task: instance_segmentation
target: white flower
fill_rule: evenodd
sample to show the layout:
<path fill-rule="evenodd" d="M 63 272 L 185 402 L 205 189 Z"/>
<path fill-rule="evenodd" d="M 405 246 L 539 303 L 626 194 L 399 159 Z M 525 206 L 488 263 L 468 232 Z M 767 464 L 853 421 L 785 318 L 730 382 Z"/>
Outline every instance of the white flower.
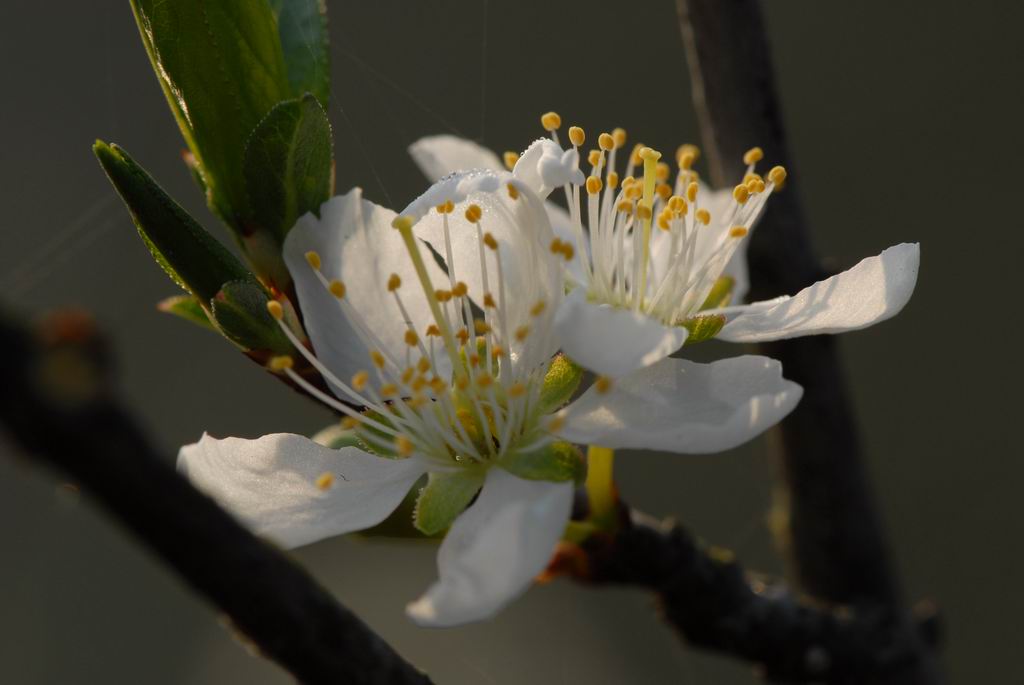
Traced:
<path fill-rule="evenodd" d="M 591 175 L 584 180 L 581 173 L 561 172 L 569 213 L 549 202 L 546 207 L 558 238 L 554 250 L 574 245 L 569 278 L 580 285 L 564 301 L 555 322 L 562 348 L 574 360 L 596 372 L 615 377 L 652 364 L 675 352 L 685 343 L 698 316 L 720 328 L 717 338 L 734 342 L 766 341 L 813 334 L 842 332 L 870 326 L 897 314 L 912 296 L 920 260 L 918 244 L 899 244 L 863 261 L 846 272 L 810 286 L 794 296 L 728 308 L 722 290 L 736 303 L 746 294 L 748 283 L 745 253 L 746 240 L 771 194 L 785 178 L 785 170 L 776 166 L 763 177 L 755 171 L 763 153 L 755 147 L 743 158 L 748 166 L 743 182 L 730 191 L 709 191 L 691 170 L 698 151 L 692 146 L 682 146 L 677 153 L 678 170 L 673 181 L 671 168 L 652 149 L 637 145 L 625 167 L 627 175 L 620 183 L 616 155 L 625 143 L 625 131 L 620 129 L 600 135 L 597 149 L 590 152 Z M 569 128 L 571 149 L 562 153 L 556 132 L 561 120 L 550 112 L 541 119 L 553 138 L 535 142 L 518 158 L 509 152 L 506 163 L 514 163 L 514 174 L 544 198 L 553 188 L 542 167 L 551 160 L 571 161 L 585 137 L 581 128 Z M 412 156 L 429 177 L 449 172 L 457 165 L 491 168 L 499 163 L 494 154 L 472 143 L 449 136 L 423 138 L 409 148 Z"/>
<path fill-rule="evenodd" d="M 567 442 L 699 453 L 724 450 L 745 442 L 785 416 L 799 400 L 802 388 L 782 378 L 779 363 L 752 355 L 705 365 L 672 358 L 612 383 L 602 378 L 565 408 L 580 373 L 556 352 L 555 317 L 564 295 L 563 254 L 545 248 L 554 238 L 541 201 L 529 185 L 505 172 L 482 171 L 451 175 L 436 184 L 399 216 L 362 198 L 358 188 L 323 205 L 320 219 L 307 214 L 290 233 L 284 247 L 315 356 L 289 328 L 279 305 L 270 307 L 283 329 L 328 382 L 337 399 L 318 391 L 280 357 L 271 365 L 349 419 L 364 446 L 330 449 L 297 435 L 270 435 L 254 440 L 207 438 L 181 449 L 179 468 L 258 532 L 290 547 L 375 525 L 387 517 L 425 473 L 429 477 L 417 504 L 416 524 L 426 532 L 448 531 L 438 553 L 439 580 L 407 608 L 410 616 L 421 625 L 445 626 L 489 617 L 526 589 L 547 563 L 569 519 L 579 456 Z M 575 162 L 561 153 L 550 157 L 541 175 L 560 183 L 572 179 Z M 364 415 L 348 405 L 368 407 Z"/>

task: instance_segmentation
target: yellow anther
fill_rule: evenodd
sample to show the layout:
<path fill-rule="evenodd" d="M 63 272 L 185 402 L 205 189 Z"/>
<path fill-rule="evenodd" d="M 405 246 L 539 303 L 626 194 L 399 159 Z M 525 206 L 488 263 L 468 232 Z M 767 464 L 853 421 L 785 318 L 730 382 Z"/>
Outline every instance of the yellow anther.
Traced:
<path fill-rule="evenodd" d="M 486 388 L 492 385 L 494 380 L 490 374 L 484 372 L 477 375 L 476 381 L 477 385 L 482 388 Z"/>
<path fill-rule="evenodd" d="M 572 245 L 568 243 L 562 243 L 561 253 L 567 262 L 572 260 L 575 254 L 574 249 Z"/>
<path fill-rule="evenodd" d="M 700 209 L 696 212 L 695 217 L 701 224 L 705 225 L 709 225 L 711 218 L 710 212 L 706 209 Z"/>
<path fill-rule="evenodd" d="M 412 455 L 414 451 L 414 445 L 410 439 L 403 435 L 398 435 L 395 439 L 395 447 L 398 454 L 403 457 L 408 457 Z"/>
<path fill-rule="evenodd" d="M 666 231 L 670 230 L 670 226 L 671 212 L 663 211 L 657 216 L 656 223 L 659 229 Z"/>
<path fill-rule="evenodd" d="M 401 379 L 402 383 L 407 384 L 411 381 L 414 376 L 416 372 L 415 368 L 410 366 L 405 369 L 401 375 Z"/>
<path fill-rule="evenodd" d="M 630 175 L 626 177 L 622 180 L 622 188 L 626 188 L 631 186 L 637 182 L 636 178 Z"/>
<path fill-rule="evenodd" d="M 655 190 L 658 196 L 664 201 L 668 201 L 672 194 L 672 188 L 669 184 L 662 183 L 657 186 Z"/>
<path fill-rule="evenodd" d="M 440 329 L 438 328 L 436 324 L 430 324 L 426 330 L 426 335 L 430 337 L 440 337 L 441 335 Z"/>
<path fill-rule="evenodd" d="M 571 144 L 577 147 L 581 146 L 584 144 L 586 136 L 584 131 L 581 127 L 575 126 L 570 127 L 568 133 Z"/>
<path fill-rule="evenodd" d="M 616 148 L 620 148 L 624 146 L 627 140 L 627 134 L 626 130 L 620 127 L 616 127 L 612 132 L 612 136 Z"/>
<path fill-rule="evenodd" d="M 741 184 L 735 187 L 732 194 L 735 201 L 742 205 L 748 200 L 749 196 L 749 192 L 746 186 Z"/>
<path fill-rule="evenodd" d="M 361 392 L 366 386 L 369 380 L 369 373 L 362 369 L 354 374 L 351 379 L 351 384 L 354 389 Z"/>
<path fill-rule="evenodd" d="M 426 357 L 421 357 L 417 364 L 417 371 L 422 374 L 425 374 L 432 368 L 430 359 Z"/>
<path fill-rule="evenodd" d="M 392 222 L 392 227 L 398 230 L 403 231 L 411 229 L 415 223 L 415 219 L 413 217 L 406 215 L 399 215 Z"/>
<path fill-rule="evenodd" d="M 759 179 L 755 179 L 750 182 L 755 184 L 753 193 L 754 192 L 760 193 L 765 191 L 766 185 L 763 180 Z"/>
<path fill-rule="evenodd" d="M 435 376 L 430 380 L 429 384 L 432 391 L 437 395 L 441 395 L 447 388 L 445 383 L 439 376 Z"/>
<path fill-rule="evenodd" d="M 479 318 L 474 320 L 474 330 L 477 335 L 485 335 L 492 330 L 491 326 L 484 320 Z"/>
<path fill-rule="evenodd" d="M 491 293 L 485 293 L 484 300 L 484 306 L 488 308 L 496 308 L 497 305 Z"/>
<path fill-rule="evenodd" d="M 695 202 L 697 198 L 699 189 L 699 184 L 695 182 L 691 182 L 687 187 L 686 191 L 686 195 L 687 199 L 691 202 Z"/>
<path fill-rule="evenodd" d="M 639 158 L 645 161 L 651 160 L 656 162 L 661 158 L 661 153 L 649 147 L 642 147 L 638 154 Z"/>
<path fill-rule="evenodd" d="M 428 381 L 422 376 L 418 376 L 413 382 L 410 386 L 413 392 L 420 392 L 427 385 Z"/>
<path fill-rule="evenodd" d="M 344 283 L 339 280 L 332 280 L 329 284 L 329 290 L 333 296 L 339 299 L 345 298 L 346 290 Z"/>
<path fill-rule="evenodd" d="M 729 232 L 729 236 L 733 238 L 741 238 L 746 236 L 748 232 L 747 228 L 740 226 L 736 226 L 731 228 Z"/>
<path fill-rule="evenodd" d="M 775 166 L 768 172 L 768 178 L 770 182 L 776 185 L 781 185 L 785 180 L 787 176 L 787 173 L 785 168 L 781 166 Z"/>
<path fill-rule="evenodd" d="M 417 333 L 411 329 L 407 329 L 404 335 L 404 340 L 407 345 L 411 347 L 417 346 L 419 343 L 419 337 Z"/>
<path fill-rule="evenodd" d="M 467 344 L 470 336 L 469 332 L 467 328 L 463 327 L 464 328 L 459 329 L 455 335 L 463 346 Z"/>
<path fill-rule="evenodd" d="M 630 157 L 630 166 L 638 166 L 642 164 L 642 159 L 640 156 L 640 152 L 646 147 L 641 143 L 636 143 L 633 148 Z"/>
<path fill-rule="evenodd" d="M 633 203 L 629 200 L 624 199 L 619 202 L 616 207 L 617 211 L 624 214 L 632 214 L 633 208 Z"/>
<path fill-rule="evenodd" d="M 643 193 L 643 186 L 639 183 L 632 183 L 625 191 L 625 197 L 631 200 L 637 200 L 641 198 Z"/>
<path fill-rule="evenodd" d="M 608 173 L 607 178 L 607 187 L 613 190 L 617 188 L 619 183 L 619 175 L 613 171 Z"/>
<path fill-rule="evenodd" d="M 498 250 L 498 244 L 492 233 L 486 232 L 483 237 L 483 241 L 486 246 L 487 247 L 492 250 Z"/>
<path fill-rule="evenodd" d="M 278 372 L 293 368 L 294 364 L 293 357 L 286 355 L 272 357 L 267 365 L 271 371 Z"/>
<path fill-rule="evenodd" d="M 411 397 L 406 403 L 409 407 L 415 410 L 425 405 L 429 401 L 422 392 L 418 392 Z"/>
<path fill-rule="evenodd" d="M 267 302 L 266 308 L 268 312 L 274 319 L 279 321 L 282 320 L 284 314 L 282 305 L 278 301 L 272 300 Z"/>
<path fill-rule="evenodd" d="M 555 432 L 559 431 L 563 427 L 565 423 L 565 419 L 560 415 L 556 415 L 551 418 L 548 422 L 547 427 L 548 432 Z"/>
<path fill-rule="evenodd" d="M 541 123 L 543 128 L 549 132 L 557 130 L 561 127 L 561 119 L 560 115 L 552 111 L 546 113 L 541 116 Z"/>
<path fill-rule="evenodd" d="M 393 292 L 400 288 L 402 282 L 399 275 L 392 273 L 387 282 L 387 288 L 389 292 Z"/>
<path fill-rule="evenodd" d="M 560 239 L 556 237 L 552 241 L 550 245 L 550 251 L 555 254 L 561 253 L 563 243 Z"/>
<path fill-rule="evenodd" d="M 755 194 L 757 191 L 758 183 L 756 179 L 749 179 L 742 184 L 747 190 L 751 194 Z"/>
<path fill-rule="evenodd" d="M 602 162 L 601 152 L 598 150 L 591 149 L 588 154 L 588 162 L 591 166 L 596 168 L 600 166 Z"/>
<path fill-rule="evenodd" d="M 457 376 L 455 381 L 455 385 L 459 390 L 464 391 L 468 387 L 469 381 L 468 377 L 464 375 Z"/>
<path fill-rule="evenodd" d="M 522 396 L 526 393 L 526 388 L 524 384 L 517 382 L 508 388 L 508 393 L 509 397 L 513 398 L 517 398 Z"/>
<path fill-rule="evenodd" d="M 517 200 L 520 194 L 518 189 L 516 188 L 514 184 L 510 182 L 507 185 L 508 194 L 512 200 Z"/>
<path fill-rule="evenodd" d="M 604 151 L 610 151 L 615 147 L 615 141 L 612 135 L 607 133 L 601 133 L 598 140 L 600 149 Z"/>
<path fill-rule="evenodd" d="M 380 351 L 376 350 L 371 350 L 370 355 L 371 359 L 375 367 L 379 369 L 383 369 L 385 365 L 385 357 Z"/>
<path fill-rule="evenodd" d="M 763 159 L 764 155 L 763 150 L 759 147 L 753 147 L 747 151 L 743 156 L 743 162 L 748 165 L 752 165 Z"/>
<path fill-rule="evenodd" d="M 333 474 L 326 472 L 318 476 L 315 481 L 315 485 L 320 491 L 325 491 L 331 488 L 335 480 Z"/>
<path fill-rule="evenodd" d="M 663 182 L 667 181 L 670 175 L 670 169 L 669 165 L 663 162 L 658 162 L 655 171 L 657 180 Z"/>
<path fill-rule="evenodd" d="M 454 211 L 454 203 L 452 200 L 448 200 L 443 203 L 439 205 L 437 205 L 436 209 L 439 213 L 444 214 L 450 213 Z"/>
<path fill-rule="evenodd" d="M 505 165 L 509 171 L 513 170 L 519 158 L 519 154 L 513 151 L 506 151 L 503 155 L 503 160 Z"/>
<path fill-rule="evenodd" d="M 388 398 L 396 396 L 398 393 L 398 388 L 395 384 L 391 383 L 387 383 L 380 387 L 379 394 L 384 398 Z"/>
<path fill-rule="evenodd" d="M 596 176 L 589 176 L 586 181 L 586 189 L 588 194 L 595 195 L 600 193 L 603 184 L 600 178 Z"/>
<path fill-rule="evenodd" d="M 540 316 L 545 310 L 547 306 L 545 300 L 539 300 L 532 306 L 530 312 L 532 316 Z"/>
<path fill-rule="evenodd" d="M 448 302 L 452 299 L 453 295 L 452 291 L 440 289 L 435 291 L 435 297 L 439 302 L 444 303 Z"/>
<path fill-rule="evenodd" d="M 700 151 L 697 146 L 690 144 L 683 144 L 676 150 L 676 159 L 680 168 L 687 170 L 691 169 L 693 164 L 699 157 Z"/>
<path fill-rule="evenodd" d="M 465 211 L 465 218 L 471 223 L 476 223 L 482 218 L 482 210 L 477 204 L 470 204 Z"/>
<path fill-rule="evenodd" d="M 461 281 L 458 281 L 451 291 L 452 295 L 456 297 L 465 297 L 468 293 L 468 287 L 466 283 Z"/>
<path fill-rule="evenodd" d="M 763 178 L 758 174 L 754 172 L 746 173 L 743 178 L 743 183 L 745 184 L 749 183 L 752 179 L 763 180 Z"/>
<path fill-rule="evenodd" d="M 688 207 L 686 200 L 679 196 L 673 195 L 668 201 L 668 206 L 669 210 L 678 215 L 685 215 L 687 211 Z"/>
<path fill-rule="evenodd" d="M 602 394 L 606 393 L 612 388 L 612 379 L 606 376 L 598 376 L 595 381 L 594 385 L 597 393 Z"/>
<path fill-rule="evenodd" d="M 310 267 L 318 271 L 321 267 L 321 259 L 319 255 L 316 251 L 309 251 L 305 253 L 305 258 Z"/>
<path fill-rule="evenodd" d="M 495 357 L 500 357 L 505 354 L 505 350 L 499 345 L 494 345 L 492 348 L 492 355 Z"/>
<path fill-rule="evenodd" d="M 352 430 L 356 428 L 361 422 L 356 418 L 351 416 L 345 416 L 341 421 L 340 426 L 345 430 Z"/>
<path fill-rule="evenodd" d="M 530 332 L 530 327 L 527 325 L 522 325 L 516 329 L 514 334 L 517 341 L 522 342 L 527 338 Z"/>
<path fill-rule="evenodd" d="M 653 214 L 650 206 L 642 202 L 637 205 L 637 215 L 640 219 L 645 220 L 652 218 Z"/>

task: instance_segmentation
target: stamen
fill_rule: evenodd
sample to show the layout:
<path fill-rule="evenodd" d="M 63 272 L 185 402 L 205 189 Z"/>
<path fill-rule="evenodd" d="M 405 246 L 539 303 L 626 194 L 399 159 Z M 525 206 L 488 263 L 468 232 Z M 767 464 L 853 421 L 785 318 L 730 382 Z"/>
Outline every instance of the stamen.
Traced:
<path fill-rule="evenodd" d="M 319 475 L 315 481 L 315 485 L 320 491 L 325 491 L 331 488 L 335 481 L 335 477 L 329 471 Z"/>
<path fill-rule="evenodd" d="M 338 300 L 343 299 L 346 293 L 346 288 L 343 282 L 339 280 L 332 280 L 329 284 L 329 290 Z"/>
<path fill-rule="evenodd" d="M 746 152 L 743 156 L 743 162 L 747 165 L 753 165 L 762 160 L 764 156 L 763 150 L 759 147 L 753 147 Z"/>
<path fill-rule="evenodd" d="M 561 116 L 555 112 L 551 111 L 541 115 L 541 122 L 542 126 L 546 131 L 553 132 L 558 130 L 561 126 Z"/>
<path fill-rule="evenodd" d="M 612 388 L 612 379 L 606 376 L 598 376 L 596 379 L 594 384 L 596 392 L 600 394 L 605 394 Z"/>
<path fill-rule="evenodd" d="M 276 356 L 271 358 L 268 364 L 269 369 L 274 372 L 281 372 L 294 367 L 294 359 L 288 355 L 282 355 L 280 356 Z"/>
<path fill-rule="evenodd" d="M 509 171 L 513 170 L 519 158 L 519 154 L 515 152 L 511 151 L 506 151 L 503 156 L 503 160 L 505 165 Z"/>
<path fill-rule="evenodd" d="M 585 141 L 585 133 L 583 129 L 577 126 L 573 126 L 569 128 L 568 134 L 571 142 L 575 147 L 579 147 L 583 145 Z"/>
<path fill-rule="evenodd" d="M 601 133 L 598 140 L 600 149 L 606 152 L 610 151 L 616 147 L 615 140 L 611 134 L 605 133 Z"/>
<path fill-rule="evenodd" d="M 321 259 L 319 255 L 316 251 L 309 251 L 305 253 L 305 257 L 309 265 L 315 270 L 320 270 L 321 266 Z"/>

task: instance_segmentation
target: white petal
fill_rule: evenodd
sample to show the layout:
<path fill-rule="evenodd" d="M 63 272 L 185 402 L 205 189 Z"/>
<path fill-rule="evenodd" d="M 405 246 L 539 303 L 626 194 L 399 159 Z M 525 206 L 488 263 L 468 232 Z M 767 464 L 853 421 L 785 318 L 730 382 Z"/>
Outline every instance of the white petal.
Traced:
<path fill-rule="evenodd" d="M 419 599 L 407 607 L 408 615 L 420 625 L 438 627 L 451 626 L 491 617 L 528 588 L 534 577 L 546 567 L 569 519 L 573 495 L 573 484 L 520 479 L 499 468 L 492 468 L 476 502 L 457 519 L 444 539 L 438 554 L 439 580 Z"/>
<path fill-rule="evenodd" d="M 564 150 L 551 139 L 543 138 L 535 141 L 520 156 L 513 170 L 513 175 L 529 187 L 542 199 L 547 197 L 554 189 L 567 184 L 583 184 L 585 179 L 578 167 L 578 154 L 575 149 Z"/>
<path fill-rule="evenodd" d="M 807 335 L 835 333 L 863 328 L 895 316 L 910 299 L 916 283 L 920 256 L 918 244 L 903 243 L 887 249 L 877 256 L 864 259 L 849 270 L 808 287 L 793 297 L 783 299 L 769 306 L 757 303 L 744 307 L 730 308 L 730 312 L 738 312 L 716 337 L 733 342 L 752 342 L 776 340 Z"/>
<path fill-rule="evenodd" d="M 471 141 L 451 135 L 436 135 L 419 139 L 409 147 L 409 153 L 426 177 L 432 182 L 439 181 L 448 174 L 458 171 L 478 169 L 501 170 L 505 167 L 497 156 L 491 151 Z"/>
<path fill-rule="evenodd" d="M 673 353 L 683 345 L 688 334 L 685 328 L 678 326 L 665 326 L 659 321 L 642 313 L 588 301 L 584 289 L 579 288 L 564 299 L 555 321 L 556 331 L 563 351 L 579 364 L 599 374 L 614 377 L 622 376 L 637 369 L 653 364 Z"/>
<path fill-rule="evenodd" d="M 218 440 L 205 434 L 198 443 L 184 446 L 179 453 L 177 468 L 194 483 L 256 532 L 290 548 L 310 543 L 328 537 L 367 528 L 383 521 L 401 502 L 411 487 L 424 472 L 422 462 L 415 458 L 399 460 L 376 457 L 351 446 L 335 450 L 317 444 L 302 436 L 290 434 L 270 434 L 255 440 L 232 438 Z M 333 485 L 324 491 L 315 482 L 325 472 L 334 475 Z"/>
<path fill-rule="evenodd" d="M 338 300 L 325 289 L 305 259 L 305 252 L 315 249 L 321 257 L 321 271 L 327 279 L 340 279 L 346 286 L 346 299 L 376 338 L 373 346 L 403 363 L 407 347 L 404 341 L 407 325 L 387 285 L 390 274 L 398 274 L 403 282 L 400 293 L 417 332 L 422 335 L 433 318 L 401 236 L 391 225 L 395 213 L 362 198 L 361 189 L 355 188 L 345 195 L 332 198 L 321 207 L 321 219 L 307 213 L 289 233 L 284 245 L 284 258 L 295 283 L 306 329 L 319 359 L 342 380 L 347 382 L 355 372 L 369 367 L 369 350 L 344 314 Z M 425 247 L 420 247 L 433 282 L 443 284 L 447 280 Z M 444 376 L 450 372 L 450 363 L 441 354 L 438 358 L 438 374 Z M 349 398 L 335 390 L 343 400 Z"/>
<path fill-rule="evenodd" d="M 559 435 L 572 442 L 618 448 L 648 449 L 685 453 L 711 453 L 730 449 L 750 440 L 785 417 L 796 405 L 802 394 L 801 386 L 782 378 L 780 362 L 759 356 L 743 356 L 704 364 L 670 358 L 615 381 L 603 395 L 593 386 L 563 412 L 565 423 Z"/>

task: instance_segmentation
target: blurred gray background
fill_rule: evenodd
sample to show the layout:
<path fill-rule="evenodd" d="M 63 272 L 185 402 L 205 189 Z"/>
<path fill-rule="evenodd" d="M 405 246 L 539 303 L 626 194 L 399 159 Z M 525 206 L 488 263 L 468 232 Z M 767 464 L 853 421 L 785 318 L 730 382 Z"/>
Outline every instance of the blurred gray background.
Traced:
<path fill-rule="evenodd" d="M 1021 617 L 1024 613 L 1024 518 L 1017 507 L 1024 467 L 1013 432 L 1020 421 L 1020 318 L 1004 299 L 1016 300 L 1024 240 L 1019 212 L 1022 102 L 1021 4 L 1005 2 L 775 2 L 765 6 L 800 184 L 820 252 L 838 269 L 901 241 L 921 241 L 924 262 L 914 301 L 892 322 L 844 337 L 842 349 L 879 499 L 910 597 L 935 597 L 949 622 L 945 660 L 954 682 L 1023 682 Z M 88 149 L 95 137 L 120 143 L 195 215 L 223 237 L 180 161 L 182 142 L 148 63 L 126 0 L 52 3 L 8 0 L 0 28 L 0 128 L 6 135 L 0 150 L 0 293 L 26 313 L 76 304 L 94 311 L 117 343 L 123 391 L 170 457 L 206 429 L 217 436 L 316 431 L 330 415 L 262 373 L 222 340 L 153 309 L 176 288 L 153 263 Z M 621 124 L 636 139 L 666 149 L 698 138 L 673 2 L 330 2 L 338 191 L 359 183 L 374 200 L 401 208 L 425 187 L 404 148 L 421 135 L 447 131 L 479 139 L 497 150 L 520 149 L 540 133 L 538 115 L 552 108 L 593 134 Z M 220 624 L 217 616 L 83 497 L 68 496 L 57 477 L 18 461 L 0 436 L 0 683 L 287 683 L 277 667 L 251 656 Z M 681 647 L 641 592 L 585 589 L 562 581 L 535 589 L 492 622 L 453 630 L 425 631 L 406 621 L 401 609 L 435 577 L 432 546 L 334 539 L 297 551 L 297 559 L 438 683 L 751 683 L 749 667 Z M 648 453 L 622 454 L 617 464 L 621 490 L 631 503 L 654 514 L 677 516 L 711 542 L 734 548 L 747 565 L 775 572 L 782 568 L 766 529 L 772 467 L 761 441 L 724 455 L 696 458 Z"/>

